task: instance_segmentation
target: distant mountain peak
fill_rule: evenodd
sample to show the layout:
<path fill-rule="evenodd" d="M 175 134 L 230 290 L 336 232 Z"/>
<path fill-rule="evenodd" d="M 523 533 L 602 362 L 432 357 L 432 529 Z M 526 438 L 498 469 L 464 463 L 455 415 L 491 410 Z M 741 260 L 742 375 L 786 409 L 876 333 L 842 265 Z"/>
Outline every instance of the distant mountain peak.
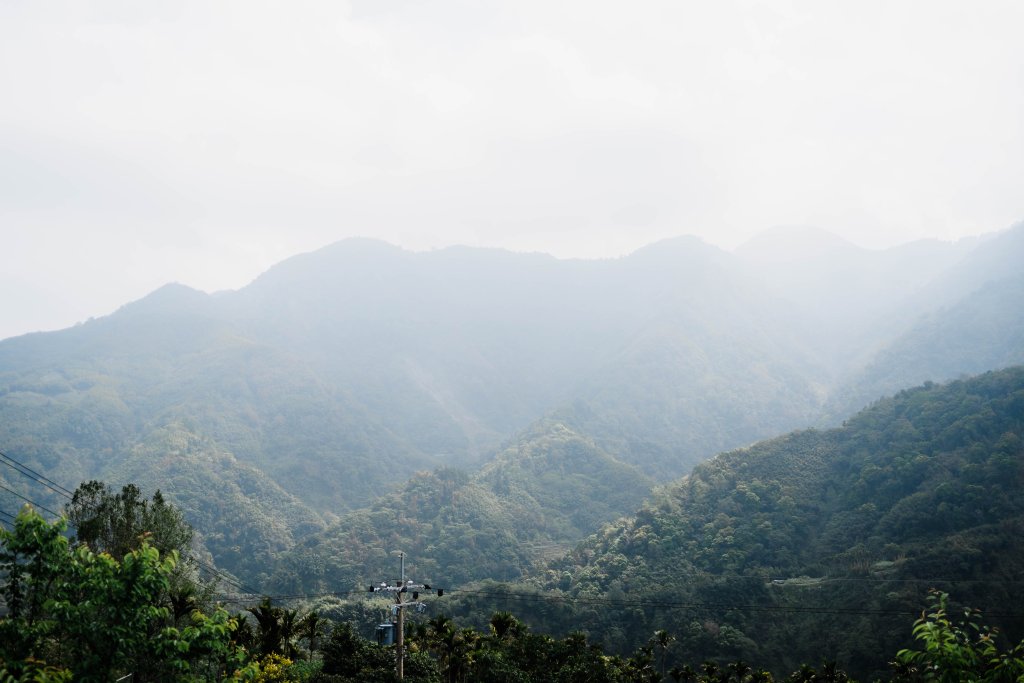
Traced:
<path fill-rule="evenodd" d="M 128 311 L 168 312 L 183 309 L 190 309 L 209 300 L 209 294 L 180 283 L 175 282 L 165 284 L 142 298 L 124 305 L 116 311 L 115 315 Z"/>

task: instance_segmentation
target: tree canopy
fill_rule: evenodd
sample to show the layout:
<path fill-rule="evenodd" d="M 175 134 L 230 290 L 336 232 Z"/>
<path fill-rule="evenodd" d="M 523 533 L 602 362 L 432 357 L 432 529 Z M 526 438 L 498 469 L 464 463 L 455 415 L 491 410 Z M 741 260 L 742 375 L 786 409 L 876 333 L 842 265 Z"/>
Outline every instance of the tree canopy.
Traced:
<path fill-rule="evenodd" d="M 28 506 L 18 516 L 12 531 L 0 530 L 0 570 L 6 577 L 2 589 L 8 612 L 0 621 L 0 664 L 9 675 L 20 675 L 35 666 L 31 662 L 44 662 L 80 681 L 107 681 L 130 672 L 137 681 L 173 680 L 216 680 L 233 677 L 245 670 L 245 652 L 234 645 L 231 637 L 237 623 L 223 609 L 215 608 L 208 613 L 192 610 L 186 626 L 178 626 L 165 599 L 179 554 L 174 550 L 164 555 L 145 538 L 119 559 L 105 552 L 97 553 L 84 544 L 73 548 L 65 536 L 65 522 L 48 523 Z"/>

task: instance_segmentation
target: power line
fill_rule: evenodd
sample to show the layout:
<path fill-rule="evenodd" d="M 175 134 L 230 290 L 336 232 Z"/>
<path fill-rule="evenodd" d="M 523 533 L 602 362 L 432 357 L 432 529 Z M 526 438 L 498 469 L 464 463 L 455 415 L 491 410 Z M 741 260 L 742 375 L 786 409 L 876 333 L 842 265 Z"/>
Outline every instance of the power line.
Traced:
<path fill-rule="evenodd" d="M 1000 585 L 1024 585 L 1024 580 L 1017 580 L 1007 579 L 1003 580 L 981 579 L 922 578 L 896 578 L 874 577 L 838 577 L 834 578 L 824 578 L 803 583 L 799 582 L 780 584 L 774 584 L 775 586 L 788 587 L 813 587 L 828 583 L 860 582 L 865 583 L 904 583 L 927 584 L 942 583 L 965 584 Z"/>
<path fill-rule="evenodd" d="M 626 607 L 655 607 L 732 610 L 756 612 L 779 612 L 847 615 L 899 616 L 918 615 L 919 611 L 885 610 L 873 610 L 854 608 L 742 605 L 714 603 L 658 601 L 640 599 L 626 601 L 607 598 L 592 598 L 463 589 L 456 589 L 449 592 L 530 601 L 556 601 L 566 603 L 598 604 Z M 924 584 L 947 583 L 965 583 L 991 585 L 1024 585 L 1024 581 L 995 581 L 979 579 L 930 579 L 912 578 L 908 579 L 855 577 L 836 577 L 801 583 L 774 584 L 785 587 L 804 587 L 817 586 L 824 583 L 855 582 L 883 583 L 890 582 Z M 184 558 L 191 560 L 223 582 L 241 591 L 244 595 L 277 600 L 297 600 L 321 597 L 341 597 L 364 591 L 340 591 L 302 594 L 272 595 L 252 589 L 222 571 L 187 553 Z M 0 463 L 8 466 L 65 498 L 72 499 L 71 491 L 0 451 Z M 62 516 L 1 484 L 0 488 L 39 508 L 57 516 Z M 707 575 L 699 578 L 753 579 L 772 580 L 762 576 L 723 576 Z M 1024 619 L 1024 615 L 1010 614 L 991 614 L 990 616 L 1011 619 Z M 257 598 L 241 598 L 228 599 L 227 602 L 246 602 Z M 13 522 L 16 518 L 8 513 L 0 512 Z"/>
<path fill-rule="evenodd" d="M 34 506 L 58 517 L 61 517 L 62 515 L 38 503 L 37 503 L 2 484 L 0 484 L 0 488 L 25 501 Z"/>
<path fill-rule="evenodd" d="M 0 451 L 0 463 L 12 468 L 24 475 L 37 481 L 56 493 L 70 500 L 73 496 L 72 492 L 24 464 Z"/>
<path fill-rule="evenodd" d="M 895 582 L 931 585 L 944 583 L 959 584 L 979 584 L 989 586 L 1014 585 L 1024 585 L 1024 581 L 1014 580 L 931 578 L 919 578 L 897 579 L 853 577 L 840 577 L 836 578 L 825 578 L 805 583 L 781 584 L 772 584 L 773 588 L 792 587 L 796 588 L 820 586 L 827 583 L 851 582 L 878 583 Z M 609 598 L 597 597 L 591 598 L 560 595 L 462 589 L 450 589 L 445 592 L 474 594 L 487 596 L 585 603 L 590 602 L 604 604 L 613 600 Z M 272 595 L 244 589 L 246 594 L 254 593 L 276 600 L 289 600 L 310 599 L 322 597 L 341 597 L 354 594 L 364 594 L 365 590 L 343 591 L 334 591 Z M 764 582 L 770 582 L 774 580 L 766 576 L 741 575 L 709 575 L 690 577 L 696 580 L 704 579 L 749 580 L 754 579 Z M 672 603 L 672 606 L 694 605 L 700 607 L 711 607 L 731 609 L 743 609 L 743 605 L 708 603 Z M 635 600 L 636 601 L 620 601 L 626 606 L 656 606 L 669 604 L 661 601 Z M 751 609 L 774 609 L 794 611 L 799 608 L 789 608 L 766 606 L 750 606 Z M 889 614 L 917 614 L 917 612 L 902 612 L 882 611 Z M 854 609 L 855 613 L 871 614 L 876 612 Z M 217 594 L 224 598 L 231 598 L 240 594 Z"/>
<path fill-rule="evenodd" d="M 816 614 L 887 616 L 920 616 L 921 610 L 895 610 L 814 606 L 754 605 L 748 604 L 710 603 L 691 601 L 652 600 L 646 599 L 622 600 L 600 597 L 591 598 L 559 595 L 520 593 L 464 589 L 456 589 L 445 592 L 462 593 L 487 597 L 518 599 L 528 601 L 552 601 L 568 603 L 597 604 L 616 607 L 657 607 L 677 609 L 713 610 L 756 612 L 809 613 Z M 1024 614 L 1000 613 L 985 613 L 992 617 L 1011 619 L 1024 619 Z"/>
<path fill-rule="evenodd" d="M 69 500 L 73 499 L 72 494 L 63 487 L 7 455 L 0 453 L 3 458 L 0 462 L 43 485 Z M 219 579 L 239 590 L 259 595 L 263 592 L 253 590 L 224 573 L 220 570 L 200 560 L 191 554 L 184 554 L 185 559 L 190 559 L 200 566 L 213 574 Z M 20 494 L 0 483 L 1 488 L 34 506 L 58 517 L 62 515 Z M 68 519 L 69 526 L 74 527 L 76 526 Z M 15 519 L 5 512 L 4 515 Z M 19 467 L 26 471 L 21 471 Z"/>
<path fill-rule="evenodd" d="M 754 581 L 771 583 L 774 588 L 815 588 L 825 584 L 853 582 L 878 584 L 883 583 L 903 583 L 926 584 L 944 583 L 955 584 L 978 584 L 991 586 L 1000 585 L 1024 585 L 1024 580 L 1008 579 L 932 578 L 925 577 L 911 578 L 892 578 L 883 576 L 865 577 L 775 577 L 765 574 L 739 574 L 733 575 L 723 574 L 700 573 L 683 576 L 682 580 L 705 584 L 722 581 Z"/>
<path fill-rule="evenodd" d="M 546 593 L 524 593 L 467 589 L 446 589 L 446 594 L 462 594 L 492 598 L 513 599 L 530 602 L 558 602 L 566 604 L 590 604 L 616 608 L 639 607 L 725 611 L 736 611 L 762 613 L 821 614 L 855 616 L 920 616 L 920 609 L 886 609 L 848 608 L 814 605 L 802 606 L 739 604 L 690 601 L 655 600 L 642 598 L 626 600 L 603 597 L 586 597 Z M 354 594 L 365 594 L 363 590 L 271 595 L 262 596 L 275 600 L 287 601 L 328 597 L 341 597 Z M 228 603 L 243 603 L 249 601 L 242 596 L 235 597 L 235 594 L 217 594 L 216 597 Z M 1005 619 L 1024 619 L 1024 614 L 987 612 L 987 616 Z"/>
<path fill-rule="evenodd" d="M 215 567 L 204 562 L 190 553 L 186 558 L 191 560 L 201 567 L 212 573 L 218 578 L 229 585 L 247 594 L 256 595 L 263 597 L 268 597 L 263 591 L 254 590 L 230 576 Z"/>
<path fill-rule="evenodd" d="M 302 600 L 327 597 L 342 597 L 357 594 L 366 594 L 365 590 L 342 591 L 296 594 L 268 595 L 260 594 L 259 599 L 268 598 L 275 601 L 285 601 Z M 254 601 L 256 598 L 248 593 L 241 594 L 223 593 L 213 595 L 214 599 L 231 604 L 240 604 Z"/>
<path fill-rule="evenodd" d="M 212 573 L 218 578 L 231 586 L 240 590 L 260 595 L 261 591 L 254 591 L 242 584 L 238 582 L 217 568 L 202 561 L 190 554 L 185 554 L 184 557 L 193 561 L 198 565 Z M 4 489 L 32 505 L 51 513 L 59 517 L 62 516 L 24 496 L 13 491 L 0 483 L 0 488 Z M 16 517 L 0 510 L 1 514 L 10 519 L 12 523 L 16 521 Z M 70 520 L 66 520 L 70 527 L 76 527 Z"/>

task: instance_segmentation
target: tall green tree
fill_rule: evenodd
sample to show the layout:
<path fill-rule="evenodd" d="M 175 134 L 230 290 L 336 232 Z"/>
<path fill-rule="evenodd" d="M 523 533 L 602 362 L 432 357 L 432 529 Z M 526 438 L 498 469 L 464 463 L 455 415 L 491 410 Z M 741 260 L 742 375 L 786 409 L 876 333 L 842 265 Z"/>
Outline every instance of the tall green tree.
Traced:
<path fill-rule="evenodd" d="M 247 609 L 255 618 L 257 627 L 256 642 L 259 653 L 264 656 L 278 654 L 290 659 L 296 658 L 298 654 L 298 648 L 295 642 L 300 635 L 300 624 L 297 611 L 274 606 L 269 598 L 265 597 L 258 605 Z"/>
<path fill-rule="evenodd" d="M 328 620 L 315 610 L 313 610 L 301 617 L 298 623 L 297 632 L 300 639 L 304 640 L 308 649 L 311 654 L 319 650 L 324 638 L 328 632 Z"/>
<path fill-rule="evenodd" d="M 395 679 L 395 662 L 393 649 L 381 647 L 364 639 L 358 635 L 349 623 L 342 623 L 337 625 L 323 647 L 323 673 L 331 678 L 326 680 L 357 683 L 389 683 Z"/>
<path fill-rule="evenodd" d="M 661 677 L 664 678 L 666 671 L 666 658 L 668 650 L 672 643 L 677 639 L 665 629 L 658 629 L 654 634 L 649 643 L 660 651 L 660 669 Z"/>
<path fill-rule="evenodd" d="M 212 583 L 205 585 L 200 581 L 191 552 L 194 529 L 185 519 L 180 509 L 165 499 L 158 489 L 149 500 L 135 484 L 126 484 L 118 493 L 101 481 L 92 480 L 81 484 L 73 494 L 71 502 L 65 506 L 65 513 L 75 532 L 77 542 L 97 553 L 105 553 L 119 561 L 132 551 L 138 549 L 144 541 L 165 556 L 177 552 L 178 560 L 169 578 L 163 601 L 170 609 L 177 623 L 185 625 L 191 612 L 207 603 L 214 587 Z"/>
<path fill-rule="evenodd" d="M 0 622 L 0 665 L 11 675 L 20 676 L 43 661 L 69 671 L 76 681 L 106 681 L 131 672 L 134 681 L 178 680 L 183 681 L 214 680 L 256 671 L 244 665 L 246 654 L 231 642 L 235 623 L 220 607 L 208 615 L 196 610 L 189 615 L 189 625 L 180 628 L 174 624 L 170 608 L 162 602 L 178 559 L 176 551 L 163 555 L 144 538 L 139 546 L 118 559 L 107 553 L 96 553 L 85 544 L 72 548 L 64 533 L 67 525 L 63 520 L 50 524 L 27 505 L 17 517 L 13 531 L 0 530 L 0 574 L 6 577 L 1 590 L 9 612 Z"/>
<path fill-rule="evenodd" d="M 194 531 L 179 509 L 165 500 L 158 489 L 150 499 L 143 497 L 140 489 L 135 484 L 127 484 L 117 493 L 101 481 L 92 480 L 81 484 L 75 491 L 65 510 L 70 524 L 74 527 L 78 542 L 88 545 L 93 551 L 107 553 L 116 559 L 121 559 L 129 552 L 140 547 L 143 537 L 163 555 L 173 551 L 184 555 L 190 550 Z"/>

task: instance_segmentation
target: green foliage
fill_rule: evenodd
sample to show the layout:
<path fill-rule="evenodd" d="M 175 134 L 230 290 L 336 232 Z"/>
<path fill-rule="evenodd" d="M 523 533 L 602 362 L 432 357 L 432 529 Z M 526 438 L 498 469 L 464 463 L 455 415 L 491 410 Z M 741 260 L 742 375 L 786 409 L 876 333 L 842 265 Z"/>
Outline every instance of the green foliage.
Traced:
<path fill-rule="evenodd" d="M 940 683 L 957 683 L 970 680 L 980 683 L 1013 683 L 1024 679 L 1024 640 L 1004 652 L 998 647 L 998 631 L 980 622 L 980 613 L 975 610 L 964 610 L 962 619 L 954 622 L 949 613 L 947 594 L 935 591 L 930 597 L 930 610 L 914 623 L 913 632 L 915 639 L 921 643 L 922 650 L 902 649 L 896 655 L 897 681 L 936 681 Z"/>
<path fill-rule="evenodd" d="M 160 491 L 156 491 L 151 501 L 142 498 L 140 489 L 133 484 L 125 485 L 119 493 L 113 493 L 107 485 L 94 480 L 82 484 L 76 489 L 66 510 L 67 518 L 76 531 L 77 540 L 87 545 L 94 551 L 106 553 L 119 560 L 132 550 L 139 548 L 144 537 L 152 547 L 165 554 L 175 551 L 181 554 L 190 551 L 193 531 L 179 510 L 165 501 Z"/>
<path fill-rule="evenodd" d="M 464 627 L 443 614 L 424 623 L 406 624 L 406 678 L 413 681 L 457 683 L 482 680 L 491 683 L 649 683 L 664 681 L 695 683 L 839 683 L 851 683 L 854 679 L 834 661 L 826 661 L 817 668 L 804 663 L 777 677 L 768 669 L 750 665 L 745 659 L 705 660 L 698 667 L 682 656 L 663 673 L 665 653 L 677 649 L 680 638 L 664 629 L 655 632 L 648 642 L 625 656 L 608 656 L 599 645 L 590 644 L 584 633 L 573 632 L 561 639 L 533 632 L 510 612 L 493 613 L 485 631 Z M 890 672 L 881 672 L 873 680 L 906 683 L 978 681 L 988 683 L 1017 683 L 1024 678 L 1024 642 L 1001 651 L 997 632 L 980 621 L 977 610 L 965 610 L 962 622 L 949 619 L 946 594 L 934 591 L 929 598 L 930 610 L 913 624 L 913 633 L 924 649 L 898 651 Z M 394 648 L 377 647 L 359 636 L 348 622 L 337 626 L 325 651 L 322 681 L 394 681 Z"/>
<path fill-rule="evenodd" d="M 668 481 L 711 454 L 816 421 L 837 380 L 856 371 L 854 339 L 879 348 L 897 334 L 876 316 L 943 268 L 918 266 L 932 259 L 907 259 L 857 265 L 855 281 L 816 258 L 812 284 L 776 288 L 779 278 L 751 272 L 747 262 L 695 240 L 677 238 L 620 259 L 587 263 L 464 248 L 415 255 L 377 242 L 349 241 L 280 263 L 243 290 L 210 295 L 172 284 L 108 316 L 67 330 L 0 341 L 0 444 L 19 459 L 69 486 L 91 478 L 159 487 L 183 512 L 219 565 L 254 584 L 299 588 L 380 571 L 380 556 L 356 567 L 348 556 L 331 565 L 339 539 L 316 535 L 346 512 L 359 511 L 336 531 L 372 548 L 402 549 L 428 557 L 450 576 L 513 579 L 635 505 L 637 471 Z M 898 358 L 923 379 L 1020 360 L 1020 278 L 952 311 L 949 326 L 924 326 Z M 473 479 L 450 522 L 426 510 L 400 514 L 361 514 L 415 473 L 443 466 L 474 468 L 495 457 L 489 478 Z M 536 440 L 535 454 L 505 441 L 532 423 L 544 431 L 550 421 L 562 425 L 588 444 L 555 434 Z M 540 529 L 535 535 L 477 528 L 495 500 L 520 514 L 515 530 Z M 862 328 L 846 336 L 801 315 L 807 303 L 837 319 L 858 319 Z M 1017 272 L 1020 229 L 1012 242 L 1000 241 L 998 275 Z M 866 510 L 841 521 L 868 530 L 875 521 Z M 429 526 L 432 534 L 422 553 L 408 543 Z M 968 292 L 992 278 L 989 267 L 972 280 Z M 595 449 L 618 460 L 614 468 L 592 456 Z M 921 507 L 907 505 L 906 514 L 926 523 Z M 744 540 L 721 528 L 720 545 Z M 912 319 L 931 304 L 917 301 L 905 318 Z M 953 517 L 970 514 L 969 506 L 942 510 Z M 892 364 L 881 364 L 883 377 L 898 378 Z M 0 501 L 12 511 L 13 496 L 0 491 Z M 544 457 L 547 450 L 563 459 L 564 468 Z M 777 300 L 779 290 L 796 301 Z"/>
<path fill-rule="evenodd" d="M 394 651 L 372 644 L 358 635 L 349 623 L 342 623 L 335 626 L 330 637 L 324 645 L 322 673 L 330 677 L 329 681 L 358 683 L 365 681 L 369 683 L 373 681 L 389 682 L 394 679 Z"/>
<path fill-rule="evenodd" d="M 0 571 L 6 575 L 2 593 L 10 611 L 0 622 L 0 659 L 11 673 L 22 675 L 32 670 L 34 660 L 43 660 L 69 669 L 77 681 L 107 681 L 113 672 L 133 673 L 137 681 L 173 677 L 177 680 L 204 680 L 246 671 L 245 654 L 230 643 L 235 624 L 219 607 L 208 615 L 194 610 L 188 625 L 180 629 L 174 622 L 170 608 L 162 604 L 178 557 L 175 550 L 164 556 L 144 538 L 138 547 L 125 553 L 119 561 L 107 553 L 96 554 L 85 545 L 72 549 L 64 534 L 64 521 L 51 524 L 27 507 L 18 516 L 13 531 L 0 531 Z"/>
<path fill-rule="evenodd" d="M 464 683 L 472 681 L 487 681 L 491 683 L 638 683 L 659 681 L 648 650 L 640 650 L 628 659 L 605 656 L 600 647 L 588 643 L 584 634 L 575 633 L 563 639 L 531 633 L 525 625 L 510 613 L 495 613 L 486 632 L 460 626 L 444 615 L 409 627 L 406 640 L 407 652 L 405 679 L 425 683 Z M 394 680 L 395 650 L 371 644 L 357 635 L 349 624 L 343 623 L 336 627 L 324 651 L 323 680 L 340 682 L 371 681 L 389 682 Z"/>
<path fill-rule="evenodd" d="M 479 472 L 472 475 L 450 467 L 413 475 L 399 490 L 378 500 L 372 507 L 345 514 L 337 524 L 300 542 L 297 548 L 279 558 L 270 585 L 279 592 L 324 591 L 343 582 L 369 583 L 394 572 L 396 551 L 404 551 L 413 563 L 409 571 L 436 584 L 451 585 L 493 576 L 516 580 L 567 549 L 578 539 L 636 506 L 649 491 L 650 481 L 632 467 L 618 462 L 590 441 L 559 423 L 549 422 L 526 432 Z"/>
<path fill-rule="evenodd" d="M 99 480 L 82 483 L 72 494 L 71 502 L 65 506 L 66 515 L 76 534 L 76 541 L 93 551 L 111 556 L 115 560 L 122 561 L 131 551 L 139 549 L 144 541 L 165 557 L 173 553 L 179 560 L 168 578 L 168 585 L 162 596 L 162 604 L 169 607 L 175 622 L 184 622 L 190 613 L 207 599 L 214 587 L 200 582 L 192 556 L 193 529 L 176 506 L 166 501 L 158 489 L 150 499 L 143 498 L 139 487 L 134 484 L 124 485 L 119 493 L 115 493 Z"/>
<path fill-rule="evenodd" d="M 763 661 L 777 677 L 797 669 L 801 663 L 828 657 L 861 679 L 882 675 L 886 654 L 906 645 L 906 633 L 897 614 L 914 611 L 928 586 L 956 581 L 963 600 L 994 611 L 1020 611 L 1024 597 L 1017 579 L 1024 570 L 1024 502 L 1019 495 L 1024 479 L 1024 368 L 1015 368 L 945 385 L 928 385 L 880 402 L 834 430 L 801 432 L 721 455 L 695 468 L 690 476 L 659 491 L 631 518 L 607 527 L 548 568 L 542 586 L 565 591 L 568 599 L 602 597 L 614 606 L 601 610 L 580 602 L 570 610 L 529 614 L 531 626 L 559 634 L 582 628 L 615 653 L 633 652 L 653 630 L 665 629 L 678 639 L 663 660 L 667 672 L 681 656 L 698 661 Z M 631 608 L 617 604 L 640 600 L 655 605 L 665 601 L 665 586 L 672 586 L 670 602 L 696 605 L 690 609 Z M 487 607 L 468 598 L 449 603 L 455 612 L 476 620 Z M 1012 635 L 1021 631 L 1019 622 L 1001 624 Z"/>
<path fill-rule="evenodd" d="M 0 529 L 0 574 L 4 574 L 3 596 L 9 613 L 0 622 L 0 658 L 13 667 L 37 655 L 45 654 L 44 647 L 58 625 L 49 615 L 49 602 L 52 598 L 52 592 L 70 571 L 71 552 L 63 532 L 66 528 L 63 522 L 50 525 L 27 506 L 18 516 L 13 531 Z"/>
<path fill-rule="evenodd" d="M 131 449 L 129 459 L 118 469 L 117 476 L 122 479 L 163 487 L 193 526 L 199 531 L 196 542 L 214 556 L 219 567 L 239 576 L 251 577 L 245 581 L 262 585 L 265 581 L 263 574 L 277 556 L 293 546 L 297 539 L 324 527 L 323 518 L 255 467 L 245 464 L 209 439 L 202 438 L 183 424 L 177 423 L 154 431 L 140 444 Z"/>
<path fill-rule="evenodd" d="M 965 599 L 1019 606 L 1023 597 L 1009 580 L 1021 574 L 1021 415 L 1024 409 L 1018 372 L 912 391 L 881 402 L 836 431 L 800 433 L 724 455 L 660 491 L 629 520 L 600 527 L 635 506 L 652 476 L 675 477 L 709 454 L 814 421 L 838 377 L 856 366 L 818 368 L 802 322 L 724 253 L 691 240 L 675 240 L 622 259 L 597 264 L 454 250 L 416 256 L 378 244 L 348 243 L 284 263 L 244 290 L 214 297 L 173 285 L 104 319 L 68 330 L 0 342 L 0 444 L 31 466 L 67 484 L 97 478 L 161 486 L 221 565 L 264 589 L 287 592 L 356 586 L 394 572 L 394 550 L 409 553 L 417 576 L 447 583 L 525 577 L 596 529 L 598 533 L 542 575 L 537 584 L 562 590 L 570 598 L 608 597 L 623 610 L 539 606 L 523 618 L 563 636 L 579 629 L 640 672 L 652 666 L 640 649 L 655 628 L 675 633 L 674 647 L 650 652 L 655 670 L 669 671 L 684 651 L 698 659 L 765 661 L 779 674 L 822 654 L 874 674 L 880 656 L 904 634 L 895 619 L 796 612 L 812 598 L 837 610 L 904 611 L 919 603 L 921 578 L 967 579 Z M 935 377 L 1020 360 L 1020 282 L 1018 274 L 918 327 L 896 346 L 896 364 L 881 356 L 867 377 L 899 380 L 901 368 Z M 88 529 L 95 551 L 105 544 L 122 570 L 139 527 Z M 653 601 L 679 582 L 678 601 L 726 606 L 675 612 L 627 604 L 630 597 Z M 729 605 L 788 610 L 796 616 L 765 621 Z M 504 666 L 496 652 L 470 648 L 497 673 Z M 493 606 L 468 605 L 467 618 L 480 626 Z M 473 475 L 437 465 L 475 465 L 495 458 Z M 877 344 L 893 336 L 887 331 L 856 335 Z M 122 490 L 122 507 L 116 519 L 140 500 Z M 537 425 L 501 448 L 502 439 L 529 424 Z M 1020 250 L 1003 249 L 1016 274 Z M 806 631 L 821 634 L 819 644 L 794 637 Z"/>
<path fill-rule="evenodd" d="M 259 605 L 247 609 L 254 616 L 257 628 L 256 634 L 255 651 L 263 656 L 278 655 L 288 659 L 294 659 L 298 654 L 297 640 L 299 636 L 302 623 L 297 611 L 280 607 L 273 606 L 269 598 L 264 598 Z"/>
<path fill-rule="evenodd" d="M 10 670 L 1 658 L 0 661 L 0 683 L 69 683 L 73 680 L 71 671 L 50 666 L 45 663 L 32 658 L 18 663 L 17 672 Z"/>

